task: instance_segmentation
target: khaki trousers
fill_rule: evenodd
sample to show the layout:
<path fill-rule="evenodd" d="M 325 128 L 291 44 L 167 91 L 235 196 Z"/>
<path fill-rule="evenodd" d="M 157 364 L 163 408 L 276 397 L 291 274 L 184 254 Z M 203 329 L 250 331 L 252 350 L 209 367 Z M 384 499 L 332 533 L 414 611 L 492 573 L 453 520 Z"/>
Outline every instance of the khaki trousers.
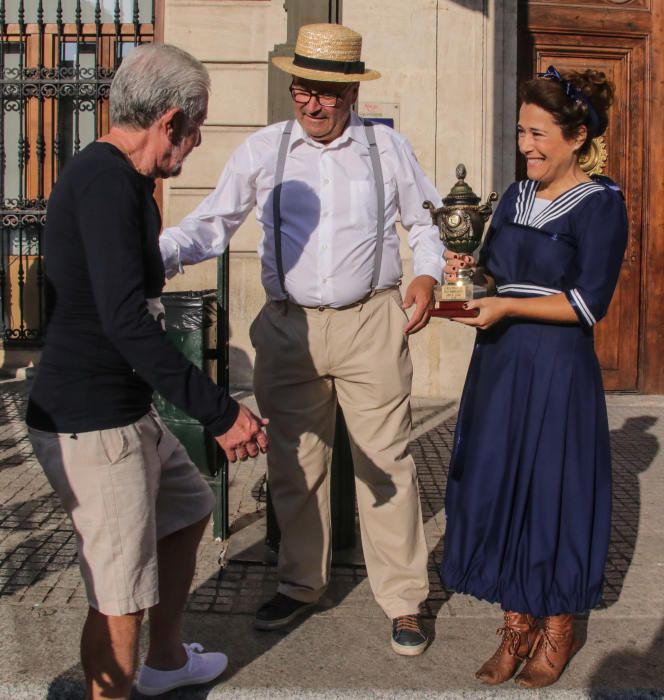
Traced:
<path fill-rule="evenodd" d="M 350 436 L 363 549 L 371 588 L 379 605 L 390 618 L 415 613 L 428 594 L 427 555 L 414 461 L 407 451 L 411 428 L 410 398 L 412 366 L 403 329 L 406 319 L 398 289 L 380 292 L 365 303 L 348 309 L 308 309 L 281 302 L 267 302 L 252 325 L 251 336 L 256 352 L 254 379 L 256 397 L 262 416 L 269 418 L 268 482 L 281 536 L 278 565 L 280 583 L 278 590 L 295 599 L 310 602 L 318 600 L 328 584 L 331 558 L 329 479 L 337 400 L 342 408 Z"/>

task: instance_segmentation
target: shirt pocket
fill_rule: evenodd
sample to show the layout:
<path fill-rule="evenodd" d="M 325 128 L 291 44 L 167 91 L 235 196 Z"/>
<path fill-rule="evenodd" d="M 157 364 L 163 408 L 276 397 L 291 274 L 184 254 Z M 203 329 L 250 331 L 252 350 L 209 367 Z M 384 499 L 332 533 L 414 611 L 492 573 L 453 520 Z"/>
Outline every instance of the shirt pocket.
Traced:
<path fill-rule="evenodd" d="M 377 217 L 377 209 L 376 194 L 374 184 L 364 180 L 360 181 L 356 181 L 350 180 L 349 219 L 352 227 L 363 232 L 367 232 L 375 228 Z"/>
<path fill-rule="evenodd" d="M 368 231 L 375 231 L 377 220 L 377 193 L 374 181 L 350 181 L 350 219 L 353 227 Z M 383 182 L 385 220 L 393 216 L 397 201 L 397 193 L 394 181 L 390 179 Z"/>

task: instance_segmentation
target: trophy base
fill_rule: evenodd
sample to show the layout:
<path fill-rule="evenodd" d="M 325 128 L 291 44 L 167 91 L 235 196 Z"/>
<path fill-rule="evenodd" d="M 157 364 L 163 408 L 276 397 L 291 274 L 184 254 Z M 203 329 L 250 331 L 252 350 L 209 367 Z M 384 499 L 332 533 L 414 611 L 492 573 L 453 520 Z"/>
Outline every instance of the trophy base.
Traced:
<path fill-rule="evenodd" d="M 430 312 L 430 315 L 434 317 L 447 318 L 453 318 L 476 317 L 479 315 L 479 309 L 464 309 L 463 305 L 467 302 L 463 301 L 439 301 L 437 307 Z"/>

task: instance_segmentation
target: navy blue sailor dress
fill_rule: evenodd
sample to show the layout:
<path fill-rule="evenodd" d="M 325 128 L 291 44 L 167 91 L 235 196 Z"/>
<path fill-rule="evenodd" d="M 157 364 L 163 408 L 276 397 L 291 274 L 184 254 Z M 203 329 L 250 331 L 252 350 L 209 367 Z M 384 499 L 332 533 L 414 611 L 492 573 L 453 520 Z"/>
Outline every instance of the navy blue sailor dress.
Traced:
<path fill-rule="evenodd" d="M 542 616 L 585 611 L 600 603 L 611 527 L 611 467 L 608 421 L 600 370 L 593 343 L 593 326 L 605 315 L 617 282 L 627 242 L 627 218 L 622 194 L 613 182 L 604 177 L 580 184 L 546 205 L 533 219 L 532 214 L 538 183 L 528 180 L 514 183 L 501 198 L 482 250 L 481 260 L 495 280 L 499 296 L 534 296 L 564 293 L 578 316 L 577 324 L 556 324 L 515 318 L 505 319 L 486 331 L 478 331 L 460 406 L 446 493 L 446 527 L 441 575 L 445 587 L 502 605 L 503 609 Z"/>

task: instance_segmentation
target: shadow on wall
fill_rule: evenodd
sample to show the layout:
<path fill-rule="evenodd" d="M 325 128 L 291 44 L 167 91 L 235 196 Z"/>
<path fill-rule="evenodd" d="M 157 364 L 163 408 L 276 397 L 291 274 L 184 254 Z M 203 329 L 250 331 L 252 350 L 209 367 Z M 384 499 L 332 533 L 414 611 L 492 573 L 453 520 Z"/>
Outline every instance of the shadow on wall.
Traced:
<path fill-rule="evenodd" d="M 487 17 L 489 13 L 488 3 L 486 0 L 452 0 L 454 4 L 458 5 L 476 12 L 480 12 Z"/>

